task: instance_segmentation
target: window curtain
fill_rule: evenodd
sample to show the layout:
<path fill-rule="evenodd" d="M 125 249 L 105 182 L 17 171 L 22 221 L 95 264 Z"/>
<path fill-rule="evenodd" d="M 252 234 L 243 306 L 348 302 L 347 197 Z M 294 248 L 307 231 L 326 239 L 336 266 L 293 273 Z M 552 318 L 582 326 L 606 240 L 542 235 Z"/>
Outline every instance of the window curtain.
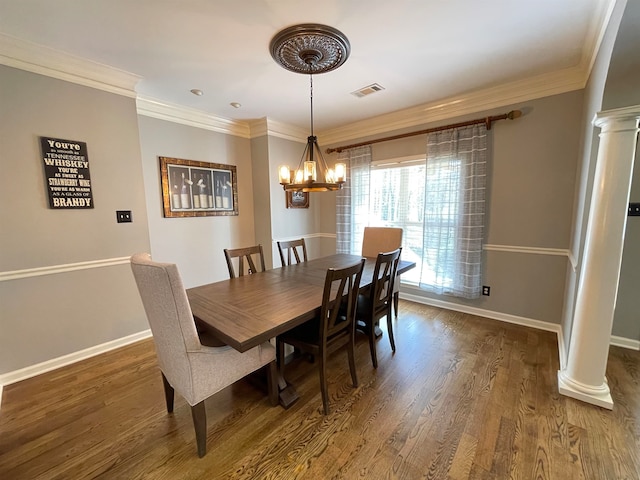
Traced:
<path fill-rule="evenodd" d="M 336 202 L 336 253 L 351 253 L 360 254 L 364 228 L 368 224 L 369 206 L 369 191 L 371 155 L 371 146 L 364 146 L 342 151 L 337 158 L 347 165 L 347 181 L 341 190 L 337 191 Z"/>
<path fill-rule="evenodd" d="M 487 144 L 486 125 L 480 124 L 471 126 L 430 133 L 427 138 L 427 160 L 426 165 L 423 250 L 423 269 L 420 280 L 420 287 L 438 294 L 446 294 L 466 298 L 478 298 L 481 293 L 481 267 L 484 226 Z"/>

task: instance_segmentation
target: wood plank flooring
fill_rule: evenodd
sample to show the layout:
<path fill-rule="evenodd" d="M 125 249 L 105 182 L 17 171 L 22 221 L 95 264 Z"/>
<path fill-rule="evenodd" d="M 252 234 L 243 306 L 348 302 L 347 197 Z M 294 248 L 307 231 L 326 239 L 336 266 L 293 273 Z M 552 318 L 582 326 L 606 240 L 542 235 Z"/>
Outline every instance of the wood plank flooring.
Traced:
<path fill-rule="evenodd" d="M 590 479 L 599 480 L 640 479 L 640 352 L 611 347 L 607 374 L 615 404 L 612 412 L 557 394 L 558 348 L 555 334 L 401 300 L 400 317 L 395 323 L 397 353 L 392 355 L 386 333 L 378 343 L 379 369 L 372 369 L 366 338 L 360 337 L 356 348 L 359 388 L 351 387 L 346 352 L 339 352 L 330 362 L 328 376 L 332 413 L 323 416 L 316 364 L 297 358 L 287 368 L 287 377 L 295 384 L 301 399 L 288 410 L 270 406 L 265 394 L 245 379 L 207 400 L 208 450 L 206 457 L 198 459 L 189 405 L 177 394 L 174 414 L 166 414 L 161 380 L 151 339 L 6 387 L 0 415 L 0 479 L 313 479 Z"/>

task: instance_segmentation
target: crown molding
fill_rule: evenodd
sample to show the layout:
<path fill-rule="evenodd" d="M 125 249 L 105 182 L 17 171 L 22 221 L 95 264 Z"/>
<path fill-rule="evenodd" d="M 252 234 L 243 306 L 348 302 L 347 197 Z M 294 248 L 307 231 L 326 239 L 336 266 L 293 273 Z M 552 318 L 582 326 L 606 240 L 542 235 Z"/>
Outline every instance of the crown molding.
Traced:
<path fill-rule="evenodd" d="M 213 115 L 200 110 L 185 107 L 178 105 L 168 103 L 161 100 L 142 96 L 138 96 L 137 101 L 137 110 L 138 114 L 163 120 L 227 134 L 244 138 L 251 138 L 251 133 L 249 123 L 244 121 L 237 121 Z"/>
<path fill-rule="evenodd" d="M 141 77 L 131 73 L 102 64 L 88 60 L 40 45 L 22 40 L 0 32 L 0 64 L 42 75 L 132 98 L 136 97 L 135 86 Z"/>
<path fill-rule="evenodd" d="M 585 87 L 588 75 L 583 65 L 570 68 L 468 93 L 417 106 L 387 114 L 374 117 L 345 126 L 322 132 L 323 143 L 328 145 L 355 139 L 388 133 L 392 131 L 413 127 L 487 110 L 581 89 Z"/>
<path fill-rule="evenodd" d="M 585 68 L 589 75 L 597 57 L 598 53 L 616 4 L 616 0 L 600 0 L 598 3 L 598 10 L 592 19 L 583 50 L 583 55 L 581 63 Z"/>
<path fill-rule="evenodd" d="M 290 125 L 282 122 L 276 121 L 267 117 L 263 117 L 263 118 L 255 120 L 249 122 L 251 138 L 267 135 L 297 142 L 306 143 L 309 132 L 300 127 Z"/>

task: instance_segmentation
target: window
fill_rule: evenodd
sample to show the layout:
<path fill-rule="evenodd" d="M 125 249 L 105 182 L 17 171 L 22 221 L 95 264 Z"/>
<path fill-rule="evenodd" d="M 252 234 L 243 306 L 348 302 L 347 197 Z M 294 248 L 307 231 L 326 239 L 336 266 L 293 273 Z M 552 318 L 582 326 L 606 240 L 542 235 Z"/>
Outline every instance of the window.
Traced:
<path fill-rule="evenodd" d="M 343 222 L 337 230 L 339 244 L 353 253 L 360 253 L 364 226 L 399 227 L 403 229 L 403 259 L 415 262 L 417 267 L 402 275 L 402 281 L 417 284 L 424 290 L 467 298 L 477 298 L 481 292 L 481 272 L 486 170 L 486 127 L 482 124 L 462 128 L 439 131 L 428 136 L 426 156 L 422 160 L 404 159 L 393 163 L 371 164 L 371 151 L 359 154 L 356 162 L 351 157 L 351 189 L 337 202 L 347 214 L 343 216 Z"/>
<path fill-rule="evenodd" d="M 402 276 L 402 281 L 418 284 L 420 280 L 420 273 L 422 265 L 425 165 L 423 164 L 389 168 L 385 167 L 372 168 L 370 175 L 370 203 L 368 225 L 372 226 L 403 227 L 403 259 L 416 262 L 417 268 L 411 270 Z M 356 241 L 358 246 L 362 244 L 362 236 Z"/>
<path fill-rule="evenodd" d="M 455 248 L 455 233 L 458 225 L 455 220 L 458 207 L 459 187 L 454 189 L 454 193 L 448 190 L 451 184 L 460 184 L 459 162 L 438 162 L 430 167 L 429 193 L 425 194 L 425 177 L 427 169 L 424 159 L 421 164 L 372 167 L 370 174 L 370 187 L 368 215 L 360 216 L 361 220 L 367 218 L 359 232 L 367 225 L 372 226 L 398 227 L 403 229 L 403 259 L 416 262 L 416 267 L 402 276 L 402 281 L 417 284 L 421 283 L 432 284 L 441 276 L 445 287 L 451 287 L 454 277 L 443 267 L 438 266 L 438 253 L 443 246 L 450 249 Z M 424 238 L 425 221 L 429 231 L 433 231 L 435 226 L 445 224 L 441 234 L 436 238 Z M 358 253 L 363 237 L 359 235 L 354 241 L 354 252 Z"/>

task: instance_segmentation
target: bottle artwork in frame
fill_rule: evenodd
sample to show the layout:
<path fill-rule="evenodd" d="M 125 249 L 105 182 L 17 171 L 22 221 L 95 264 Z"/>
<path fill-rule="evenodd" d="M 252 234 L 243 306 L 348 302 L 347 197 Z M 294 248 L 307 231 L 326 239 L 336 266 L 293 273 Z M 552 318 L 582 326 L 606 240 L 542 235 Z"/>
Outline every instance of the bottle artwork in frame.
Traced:
<path fill-rule="evenodd" d="M 235 166 L 229 165 L 165 157 L 159 157 L 163 200 L 164 217 L 181 217 L 238 215 L 237 175 Z"/>
<path fill-rule="evenodd" d="M 309 208 L 309 192 L 291 191 L 286 191 L 286 208 Z"/>

